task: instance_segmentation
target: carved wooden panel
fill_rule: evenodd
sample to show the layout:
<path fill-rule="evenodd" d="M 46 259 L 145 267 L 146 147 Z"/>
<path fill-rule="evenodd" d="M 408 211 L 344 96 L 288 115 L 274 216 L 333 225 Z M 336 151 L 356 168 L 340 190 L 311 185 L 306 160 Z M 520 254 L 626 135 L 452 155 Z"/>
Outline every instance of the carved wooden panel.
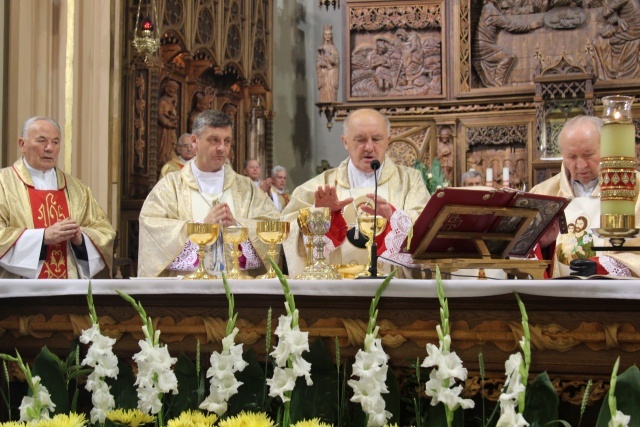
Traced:
<path fill-rule="evenodd" d="M 346 11 L 348 32 L 347 43 L 348 59 L 346 63 L 347 99 L 354 100 L 363 98 L 376 99 L 383 98 L 440 98 L 444 96 L 446 85 L 446 63 L 445 10 L 443 1 L 422 0 L 411 2 L 388 2 L 374 5 L 370 2 L 350 2 Z"/>

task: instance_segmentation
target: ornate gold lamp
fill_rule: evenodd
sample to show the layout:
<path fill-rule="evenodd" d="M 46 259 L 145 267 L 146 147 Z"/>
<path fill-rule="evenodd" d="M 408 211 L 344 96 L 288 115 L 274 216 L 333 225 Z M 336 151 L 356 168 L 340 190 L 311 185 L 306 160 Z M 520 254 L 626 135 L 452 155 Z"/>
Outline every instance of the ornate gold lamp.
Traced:
<path fill-rule="evenodd" d="M 632 122 L 631 106 L 634 97 L 617 95 L 603 97 L 603 117 L 604 125 L 601 131 L 601 157 L 599 183 L 601 187 L 601 212 L 600 227 L 594 231 L 601 237 L 609 240 L 612 246 L 619 248 L 624 244 L 625 239 L 637 235 L 638 231 L 635 222 L 635 205 L 637 197 L 635 139 L 635 128 Z"/>
<path fill-rule="evenodd" d="M 133 45 L 137 52 L 145 56 L 145 62 L 149 56 L 153 56 L 158 52 L 160 45 L 160 38 L 159 31 L 154 23 L 154 20 L 158 24 L 158 14 L 156 0 L 150 0 L 150 4 L 147 6 L 153 15 L 153 21 L 149 14 L 140 23 L 140 17 L 141 7 L 143 0 L 139 0 L 136 18 L 136 23 L 134 31 Z"/>

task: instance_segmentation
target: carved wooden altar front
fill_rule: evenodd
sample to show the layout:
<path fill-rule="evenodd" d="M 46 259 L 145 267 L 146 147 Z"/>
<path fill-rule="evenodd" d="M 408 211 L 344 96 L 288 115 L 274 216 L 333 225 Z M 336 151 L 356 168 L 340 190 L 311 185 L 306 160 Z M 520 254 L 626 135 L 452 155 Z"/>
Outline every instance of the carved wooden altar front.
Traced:
<path fill-rule="evenodd" d="M 273 116 L 271 95 L 272 75 L 272 0 L 170 0 L 157 2 L 159 21 L 161 40 L 159 56 L 146 57 L 137 53 L 131 43 L 138 4 L 138 0 L 128 0 L 125 16 L 126 60 L 128 64 L 123 80 L 124 92 L 122 159 L 123 170 L 121 198 L 121 257 L 137 261 L 137 222 L 141 206 L 146 196 L 158 179 L 162 166 L 175 155 L 175 145 L 182 134 L 190 131 L 193 120 L 202 110 L 213 108 L 227 112 L 233 118 L 235 141 L 230 158 L 234 170 L 241 170 L 245 159 L 252 158 L 260 160 L 265 170 L 270 168 L 272 161 L 272 122 Z"/>

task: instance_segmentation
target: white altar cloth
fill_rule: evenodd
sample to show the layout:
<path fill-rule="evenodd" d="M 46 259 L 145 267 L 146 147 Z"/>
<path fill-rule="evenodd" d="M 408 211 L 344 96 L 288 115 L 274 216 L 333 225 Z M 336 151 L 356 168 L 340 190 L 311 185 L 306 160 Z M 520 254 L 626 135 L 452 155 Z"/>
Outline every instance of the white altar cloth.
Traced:
<path fill-rule="evenodd" d="M 443 280 L 444 292 L 448 298 L 469 297 L 485 297 L 513 293 L 552 297 L 581 298 L 620 299 L 640 300 L 640 280 Z M 224 294 L 224 288 L 221 280 L 192 281 L 173 278 L 138 278 L 114 280 L 91 280 L 94 295 L 105 295 L 116 294 L 116 289 L 131 295 L 192 294 Z M 61 296 L 70 295 L 83 295 L 87 293 L 89 280 L 54 280 L 2 279 L 0 283 L 0 298 Z M 288 280 L 294 295 L 322 296 L 373 297 L 382 280 L 339 280 L 317 281 Z M 394 279 L 384 293 L 382 297 L 421 298 L 437 298 L 435 280 L 424 280 Z M 283 293 L 280 282 L 276 279 L 265 280 L 229 280 L 231 290 L 235 295 L 250 294 L 278 295 Z"/>

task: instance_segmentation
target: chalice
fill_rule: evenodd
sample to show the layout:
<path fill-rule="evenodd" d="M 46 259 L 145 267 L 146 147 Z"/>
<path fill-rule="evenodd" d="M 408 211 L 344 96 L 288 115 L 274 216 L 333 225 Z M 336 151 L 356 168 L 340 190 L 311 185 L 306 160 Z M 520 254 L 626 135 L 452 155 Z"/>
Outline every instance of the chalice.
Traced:
<path fill-rule="evenodd" d="M 324 249 L 325 244 L 323 237 L 329 230 L 331 222 L 331 212 L 329 208 L 304 208 L 299 211 L 298 222 L 301 231 L 307 238 L 307 263 L 302 273 L 296 276 L 296 279 L 309 280 L 327 280 L 342 279 L 339 273 L 333 266 L 325 264 Z M 315 254 L 311 251 L 311 247 L 315 247 Z"/>
<path fill-rule="evenodd" d="M 371 267 L 372 258 L 371 257 L 371 248 L 373 244 L 374 238 L 382 233 L 386 227 L 387 219 L 378 215 L 374 222 L 374 216 L 361 214 L 357 219 L 360 230 L 368 239 L 366 246 L 366 249 L 368 253 L 368 261 L 365 270 L 358 274 L 356 277 L 371 277 L 369 270 Z M 375 237 L 374 234 L 374 227 L 375 229 Z"/>
<path fill-rule="evenodd" d="M 232 268 L 227 270 L 226 276 L 230 279 L 254 279 L 242 271 L 239 266 L 239 258 L 241 254 L 241 250 L 237 249 L 239 244 L 247 240 L 248 236 L 248 229 L 241 226 L 228 226 L 223 228 L 223 239 L 225 244 L 229 244 L 230 249 L 229 253 L 232 260 Z"/>
<path fill-rule="evenodd" d="M 190 222 L 187 225 L 187 236 L 191 242 L 199 246 L 198 252 L 199 262 L 196 271 L 188 275 L 184 276 L 184 279 L 196 280 L 199 279 L 218 279 L 218 277 L 214 275 L 210 275 L 206 270 L 204 265 L 205 247 L 212 244 L 217 240 L 219 233 L 219 224 L 196 223 Z"/>
<path fill-rule="evenodd" d="M 272 258 L 275 261 L 277 253 L 276 248 L 276 244 L 280 244 L 284 242 L 289 235 L 290 227 L 290 223 L 284 221 L 269 220 L 265 221 L 259 221 L 257 224 L 256 232 L 261 241 L 270 245 L 270 249 L 268 251 L 268 256 Z M 260 279 L 271 279 L 277 277 L 275 271 L 270 263 L 269 264 L 267 273 L 257 277 Z"/>

